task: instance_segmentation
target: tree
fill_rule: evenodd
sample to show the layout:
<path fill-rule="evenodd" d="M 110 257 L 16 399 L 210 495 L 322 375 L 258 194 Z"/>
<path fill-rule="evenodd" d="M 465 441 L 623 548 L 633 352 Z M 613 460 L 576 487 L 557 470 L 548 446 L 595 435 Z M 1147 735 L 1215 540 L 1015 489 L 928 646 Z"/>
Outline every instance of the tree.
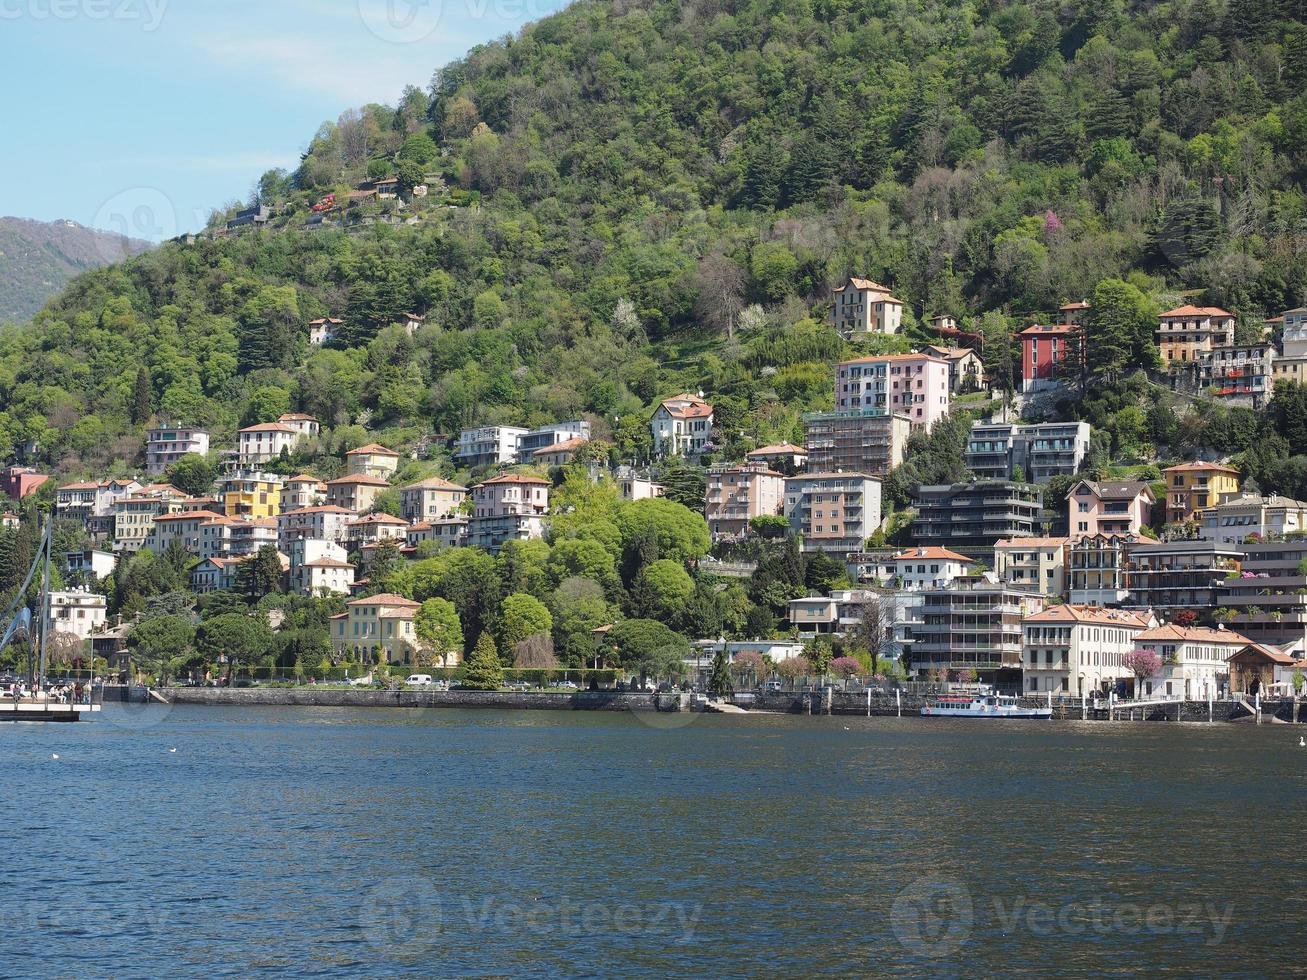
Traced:
<path fill-rule="evenodd" d="M 870 593 L 860 606 L 858 620 L 849 638 L 850 642 L 855 648 L 863 650 L 869 655 L 872 675 L 880 673 L 880 659 L 885 656 L 887 647 L 892 637 L 894 618 L 892 600 L 875 593 Z"/>
<path fill-rule="evenodd" d="M 766 661 L 761 653 L 751 650 L 744 650 L 737 654 L 732 665 L 733 672 L 742 679 L 749 678 L 749 687 L 756 687 L 766 677 L 767 671 Z"/>
<path fill-rule="evenodd" d="M 138 662 L 160 677 L 162 683 L 172 674 L 173 663 L 183 663 L 195 637 L 195 629 L 187 619 L 180 616 L 167 615 L 145 619 L 134 627 L 128 639 L 128 644 Z"/>
<path fill-rule="evenodd" d="M 624 545 L 652 529 L 658 550 L 658 557 L 683 562 L 695 561 L 707 553 L 711 540 L 706 522 L 703 517 L 683 505 L 661 498 L 647 498 L 631 503 L 619 512 L 617 522 Z"/>
<path fill-rule="evenodd" d="M 137 425 L 142 425 L 150 418 L 152 411 L 153 394 L 149 372 L 145 366 L 141 364 L 136 373 L 131 421 Z"/>
<path fill-rule="evenodd" d="M 698 309 L 701 316 L 708 324 L 724 332 L 730 339 L 734 334 L 737 318 L 743 306 L 745 273 L 736 262 L 720 252 L 712 252 L 700 260 L 696 274 L 696 284 L 698 291 Z"/>
<path fill-rule="evenodd" d="M 437 658 L 442 661 L 451 653 L 463 654 L 464 638 L 460 621 L 454 604 L 443 598 L 433 597 L 424 601 L 416 613 L 414 619 L 414 632 L 423 645 L 420 655 L 423 666 L 430 666 Z"/>
<path fill-rule="evenodd" d="M 811 675 L 813 671 L 813 666 L 805 656 L 800 655 L 786 658 L 778 662 L 775 669 L 777 674 L 792 684 L 799 678 Z"/>
<path fill-rule="evenodd" d="M 251 668 L 259 665 L 267 655 L 272 643 L 272 633 L 264 615 L 223 614 L 204 621 L 197 627 L 195 639 L 197 649 L 211 662 L 220 662 L 224 657 L 229 664 L 228 682 L 233 681 L 238 664 Z"/>
<path fill-rule="evenodd" d="M 726 698 L 732 696 L 733 688 L 729 661 L 725 648 L 716 650 L 713 660 L 708 685 L 710 693 L 719 698 Z"/>
<path fill-rule="evenodd" d="M 482 632 L 465 664 L 463 685 L 469 689 L 493 691 L 497 690 L 503 685 L 503 666 L 494 640 L 489 632 Z"/>
<path fill-rule="evenodd" d="M 1145 679 L 1156 676 L 1160 673 L 1162 665 L 1160 657 L 1154 651 L 1143 649 L 1136 649 L 1126 654 L 1123 661 L 1123 666 L 1134 674 L 1137 681 L 1136 695 L 1140 693 L 1139 687 Z"/>
<path fill-rule="evenodd" d="M 615 625 L 608 635 L 609 641 L 616 647 L 619 664 L 622 668 L 638 674 L 642 681 L 649 676 L 665 676 L 679 673 L 690 650 L 689 640 L 659 622 L 647 619 L 629 619 Z"/>
<path fill-rule="evenodd" d="M 528 637 L 540 634 L 547 634 L 552 630 L 553 622 L 547 607 L 533 596 L 521 592 L 509 596 L 503 601 L 500 611 L 497 633 L 500 650 L 512 652 L 517 644 Z"/>
<path fill-rule="evenodd" d="M 1093 294 L 1087 335 L 1084 340 L 1086 368 L 1090 377 L 1096 381 L 1114 383 L 1138 368 L 1156 369 L 1160 363 L 1153 337 L 1157 321 L 1156 308 L 1135 286 L 1118 279 L 1106 279 L 1097 284 Z"/>
<path fill-rule="evenodd" d="M 558 661 L 554 653 L 552 638 L 547 634 L 535 634 L 520 641 L 513 647 L 513 662 L 516 669 L 552 670 L 558 667 Z"/>
<path fill-rule="evenodd" d="M 695 590 L 694 581 L 680 563 L 667 559 L 659 559 L 645 568 L 640 574 L 639 583 L 642 601 L 650 605 L 641 612 L 652 615 L 664 622 L 677 622 L 683 609 Z"/>
<path fill-rule="evenodd" d="M 550 608 L 554 623 L 555 648 L 568 666 L 584 666 L 594 654 L 597 646 L 593 630 L 613 623 L 615 616 L 599 585 L 591 580 L 583 578 L 569 578 L 561 582 L 550 598 Z"/>
<path fill-rule="evenodd" d="M 261 547 L 255 555 L 242 561 L 238 567 L 238 588 L 249 596 L 257 598 L 270 594 L 283 592 L 284 575 L 280 556 L 275 545 L 267 544 Z"/>
<path fill-rule="evenodd" d="M 860 675 L 864 669 L 861 664 L 855 657 L 847 656 L 841 656 L 831 661 L 829 666 L 830 672 L 839 677 L 847 679 Z"/>
<path fill-rule="evenodd" d="M 217 475 L 217 469 L 207 457 L 196 454 L 187 454 L 167 468 L 164 475 L 165 481 L 192 496 L 205 496 L 212 492 Z"/>

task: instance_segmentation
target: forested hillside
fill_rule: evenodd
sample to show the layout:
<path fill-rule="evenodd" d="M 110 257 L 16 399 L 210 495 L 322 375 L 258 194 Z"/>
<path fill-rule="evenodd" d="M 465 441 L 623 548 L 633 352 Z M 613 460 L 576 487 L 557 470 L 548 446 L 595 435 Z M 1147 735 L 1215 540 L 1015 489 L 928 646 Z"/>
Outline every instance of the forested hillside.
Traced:
<path fill-rule="evenodd" d="M 0 453 L 30 440 L 65 471 L 129 468 L 140 449 L 139 429 L 152 413 L 212 426 L 218 434 L 288 407 L 311 411 L 335 429 L 362 424 L 401 446 L 481 420 L 533 423 L 590 412 L 623 456 L 641 454 L 650 404 L 680 389 L 712 392 L 725 455 L 756 443 L 800 438 L 799 413 L 830 405 L 830 363 L 850 347 L 822 322 L 832 284 L 852 273 L 890 283 L 908 304 L 906 345 L 924 338 L 925 316 L 952 312 L 982 331 L 1001 382 L 1011 332 L 1105 283 L 1140 323 L 1183 296 L 1236 310 L 1247 335 L 1267 316 L 1307 301 L 1307 93 L 1307 26 L 1289 0 L 1213 0 L 1144 4 L 1109 2 L 658 2 L 582 2 L 436 72 L 429 90 L 407 89 L 394 107 L 366 106 L 320 128 L 296 173 L 269 172 L 258 183 L 271 225 L 167 246 L 123 265 L 82 276 L 27 329 L 8 329 L 0 343 Z M 1249 446 L 1257 430 L 1215 439 L 1202 412 L 1149 414 L 1157 392 L 1133 381 L 1072 407 L 1106 431 L 1114 454 L 1148 457 L 1159 441 L 1231 451 Z M 393 173 L 407 189 L 437 174 L 446 187 L 424 205 L 382 202 L 370 223 L 305 228 L 311 203 Z M 346 320 L 336 349 L 308 350 L 306 322 L 329 314 Z M 393 325 L 403 312 L 426 313 L 426 326 L 411 338 Z M 1127 343 L 1107 378 L 1139 361 Z"/>

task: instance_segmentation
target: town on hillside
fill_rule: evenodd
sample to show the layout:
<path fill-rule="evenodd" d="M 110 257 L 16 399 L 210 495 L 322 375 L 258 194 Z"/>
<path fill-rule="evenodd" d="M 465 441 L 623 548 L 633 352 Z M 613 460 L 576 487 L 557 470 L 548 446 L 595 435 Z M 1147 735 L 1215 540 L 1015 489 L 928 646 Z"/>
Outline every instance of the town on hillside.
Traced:
<path fill-rule="evenodd" d="M 802 416 L 803 441 L 754 446 L 732 458 L 709 391 L 667 392 L 648 417 L 648 456 L 624 460 L 596 432 L 607 421 L 587 416 L 533 427 L 483 423 L 396 449 L 370 440 L 330 447 L 312 414 L 287 410 L 224 435 L 174 418 L 149 421 L 135 474 L 82 474 L 64 483 L 17 461 L 1 474 L 12 507 L 0 520 L 5 573 L 11 577 L 45 512 L 57 523 L 59 581 L 49 608 L 66 668 L 90 663 L 121 678 L 215 683 L 274 678 L 297 682 L 441 671 L 472 686 L 498 686 L 505 668 L 545 685 L 565 671 L 591 671 L 591 682 L 706 682 L 725 667 L 737 685 L 802 685 L 818 678 L 870 684 L 984 685 L 1001 692 L 1077 698 L 1107 695 L 1196 699 L 1299 690 L 1307 662 L 1307 503 L 1252 484 L 1223 459 L 1104 464 L 1090 423 L 1057 415 L 1096 352 L 1091 303 L 1077 300 L 1018 332 L 1019 360 L 1005 385 L 987 376 L 982 337 L 946 314 L 929 319 L 938 341 L 906 352 L 861 355 L 833 364 L 832 409 Z M 1236 343 L 1233 313 L 1189 304 L 1159 314 L 1150 383 L 1185 397 L 1263 409 L 1299 391 L 1307 364 L 1307 308 L 1268 320 L 1257 343 Z M 829 320 L 851 342 L 896 335 L 904 307 L 888 286 L 854 276 L 833 291 Z M 326 316 L 302 325 L 310 346 L 332 345 L 345 320 Z M 952 451 L 954 480 L 920 481 L 920 460 Z M 401 324 L 412 337 L 424 327 L 424 314 L 404 313 Z M 231 619 L 259 621 L 252 632 Z"/>

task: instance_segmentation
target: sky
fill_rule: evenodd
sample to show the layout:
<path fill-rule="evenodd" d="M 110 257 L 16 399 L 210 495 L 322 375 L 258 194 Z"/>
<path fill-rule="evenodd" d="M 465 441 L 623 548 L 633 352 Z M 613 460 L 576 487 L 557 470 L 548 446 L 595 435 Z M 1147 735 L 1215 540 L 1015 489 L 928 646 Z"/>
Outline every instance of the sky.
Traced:
<path fill-rule="evenodd" d="M 62 218 L 155 241 L 202 228 L 211 209 L 247 196 L 257 177 L 271 167 L 293 168 L 316 129 L 348 108 L 371 102 L 395 103 L 407 83 L 426 88 L 434 71 L 478 44 L 507 34 L 564 6 L 563 0 L 0 0 L 0 214 L 48 221 Z"/>

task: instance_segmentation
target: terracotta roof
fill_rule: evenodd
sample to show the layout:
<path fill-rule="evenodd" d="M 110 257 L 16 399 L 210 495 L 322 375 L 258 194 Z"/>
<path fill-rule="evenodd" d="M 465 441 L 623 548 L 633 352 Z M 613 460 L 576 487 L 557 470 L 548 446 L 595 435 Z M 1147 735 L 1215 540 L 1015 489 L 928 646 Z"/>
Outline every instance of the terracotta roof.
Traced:
<path fill-rule="evenodd" d="M 1033 324 L 1019 332 L 1018 336 L 1035 335 L 1060 334 L 1068 334 L 1073 332 L 1077 332 L 1080 328 L 1074 325 L 1058 324 L 1051 325 Z"/>
<path fill-rule="evenodd" d="M 312 483 L 318 485 L 325 485 L 324 481 L 317 477 L 307 474 L 302 474 L 289 478 L 286 482 L 287 484 L 300 483 Z"/>
<path fill-rule="evenodd" d="M 410 313 L 403 313 L 402 316 L 407 319 L 422 321 L 426 319 L 425 315 Z"/>
<path fill-rule="evenodd" d="M 352 474 L 327 481 L 326 485 L 329 486 L 349 484 L 358 484 L 385 487 L 390 487 L 389 482 L 381 478 L 372 476 L 365 474 Z"/>
<path fill-rule="evenodd" d="M 1165 624 L 1145 631 L 1137 636 L 1135 640 L 1171 640 L 1179 642 L 1212 642 L 1249 644 L 1248 638 L 1238 633 L 1228 630 L 1219 630 L 1206 627 L 1182 627 L 1172 624 Z"/>
<path fill-rule="evenodd" d="M 1097 481 L 1085 479 L 1077 482 L 1068 492 L 1067 499 L 1075 495 L 1076 489 L 1082 485 L 1088 486 L 1100 499 L 1109 500 L 1132 500 L 1143 492 L 1152 497 L 1151 485 L 1144 481 Z"/>
<path fill-rule="evenodd" d="M 304 514 L 325 513 L 333 513 L 351 515 L 355 515 L 354 511 L 335 505 L 318 505 L 284 512 L 281 516 L 287 516 Z"/>
<path fill-rule="evenodd" d="M 242 433 L 267 432 L 282 432 L 286 433 L 297 434 L 295 429 L 278 422 L 272 422 L 253 425 L 238 430 Z"/>
<path fill-rule="evenodd" d="M 1234 317 L 1233 313 L 1217 307 L 1199 307 L 1191 305 L 1185 305 L 1159 314 L 1159 318 L 1188 317 L 1196 316 L 1203 317 Z"/>
<path fill-rule="evenodd" d="M 713 415 L 713 408 L 707 401 L 694 394 L 683 393 L 660 402 L 660 407 L 676 418 L 695 418 Z"/>
<path fill-rule="evenodd" d="M 845 283 L 833 288 L 832 292 L 842 292 L 851 285 L 856 289 L 877 292 L 886 295 L 884 300 L 902 305 L 902 301 L 894 298 L 890 295 L 891 291 L 890 287 L 865 278 L 857 277 L 850 277 Z"/>
<path fill-rule="evenodd" d="M 343 319 L 327 317 L 329 318 L 320 318 L 309 321 L 309 325 L 322 325 L 329 324 L 336 325 L 343 324 Z"/>
<path fill-rule="evenodd" d="M 478 487 L 499 484 L 528 484 L 550 486 L 550 480 L 519 474 L 503 474 L 483 481 Z"/>
<path fill-rule="evenodd" d="M 395 594 L 383 593 L 374 596 L 352 600 L 346 603 L 350 606 L 373 605 L 387 605 L 412 608 L 418 608 L 422 604 Z"/>
<path fill-rule="evenodd" d="M 206 510 L 196 510 L 172 514 L 162 515 L 155 518 L 155 523 L 172 522 L 197 519 L 208 519 L 221 518 L 225 515 Z"/>
<path fill-rule="evenodd" d="M 278 422 L 293 421 L 309 421 L 316 422 L 319 420 L 314 416 L 303 413 L 284 413 L 278 417 Z"/>
<path fill-rule="evenodd" d="M 1065 545 L 1070 541 L 1069 537 L 1050 536 L 1052 537 L 1022 537 L 997 540 L 994 547 L 1024 547 L 1028 548 L 1051 547 L 1060 547 Z"/>
<path fill-rule="evenodd" d="M 383 455 L 399 457 L 399 453 L 379 444 L 372 443 L 346 452 L 346 456 L 357 455 Z"/>
<path fill-rule="evenodd" d="M 384 513 L 377 513 L 364 516 L 350 522 L 348 526 L 355 526 L 367 524 L 384 524 L 408 526 L 408 522 L 398 517 Z"/>
<path fill-rule="evenodd" d="M 102 484 L 91 482 L 83 482 L 66 484 L 57 488 L 57 491 L 74 490 L 98 490 Z"/>
<path fill-rule="evenodd" d="M 931 546 L 927 547 L 911 548 L 894 556 L 892 561 L 933 560 L 967 563 L 972 563 L 973 560 L 962 555 L 941 547 Z"/>
<path fill-rule="evenodd" d="M 1065 304 L 1059 308 L 1061 311 L 1065 311 L 1083 309 L 1090 309 L 1092 305 L 1085 301 L 1082 300 Z"/>
<path fill-rule="evenodd" d="M 1049 606 L 1042 611 L 1024 617 L 1023 623 L 1049 623 L 1074 622 L 1113 625 L 1142 630 L 1147 630 L 1148 622 L 1138 613 L 1092 606 L 1068 604 Z"/>
<path fill-rule="evenodd" d="M 187 494 L 170 484 L 157 483 L 155 484 L 150 484 L 140 488 L 137 494 L 142 495 L 160 494 L 179 497 L 187 497 Z"/>
<path fill-rule="evenodd" d="M 807 455 L 807 450 L 802 447 L 787 443 L 781 443 L 760 447 L 747 453 L 746 456 L 753 457 L 751 456 L 789 455 L 798 454 Z"/>
<path fill-rule="evenodd" d="M 870 356 L 852 359 L 840 362 L 840 366 L 846 365 L 885 362 L 920 361 L 925 361 L 945 364 L 945 360 L 926 353 L 910 353 L 908 354 L 895 354 Z"/>
<path fill-rule="evenodd" d="M 313 561 L 305 563 L 303 567 L 340 568 L 348 568 L 353 569 L 355 566 L 346 561 L 330 558 L 320 558 Z"/>
<path fill-rule="evenodd" d="M 1181 472 L 1223 472 L 1237 475 L 1239 471 L 1237 469 L 1220 464 L 1203 461 L 1176 465 L 1163 470 L 1164 473 Z"/>
<path fill-rule="evenodd" d="M 969 355 L 976 356 L 974 351 L 969 348 L 949 347 L 938 345 L 926 345 L 926 349 L 935 352 L 942 358 L 948 360 L 956 360 L 961 359 Z"/>
<path fill-rule="evenodd" d="M 439 477 L 430 477 L 402 488 L 404 490 L 425 489 L 467 491 L 467 487 L 452 482 Z"/>
<path fill-rule="evenodd" d="M 1227 658 L 1228 662 L 1250 650 L 1257 652 L 1278 665 L 1289 666 L 1298 664 L 1297 659 L 1284 651 L 1270 645 L 1254 643 L 1250 643 Z"/>
<path fill-rule="evenodd" d="M 589 440 L 580 437 L 576 437 L 549 446 L 543 447 L 534 451 L 533 456 L 540 456 L 555 453 L 575 451 L 583 446 L 588 444 Z"/>

